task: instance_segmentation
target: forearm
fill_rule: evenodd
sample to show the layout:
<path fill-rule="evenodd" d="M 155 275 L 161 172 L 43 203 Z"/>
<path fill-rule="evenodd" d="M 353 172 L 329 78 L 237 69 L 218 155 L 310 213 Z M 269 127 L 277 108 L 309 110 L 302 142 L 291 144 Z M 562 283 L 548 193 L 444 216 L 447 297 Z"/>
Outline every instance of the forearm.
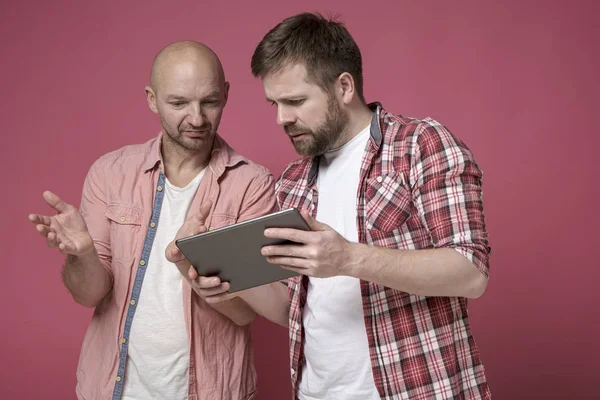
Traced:
<path fill-rule="evenodd" d="M 236 325 L 243 326 L 249 324 L 256 318 L 257 313 L 243 300 L 239 297 L 233 297 L 235 298 L 216 303 L 209 303 L 211 307 L 233 321 Z"/>
<path fill-rule="evenodd" d="M 476 298 L 482 295 L 487 283 L 487 277 L 480 272 L 469 260 L 455 250 L 447 248 L 420 250 L 400 250 L 383 248 L 351 243 L 352 263 L 348 267 L 348 274 L 364 280 L 373 282 L 408 293 L 425 296 L 438 296 Z"/>
<path fill-rule="evenodd" d="M 261 286 L 241 292 L 240 296 L 254 311 L 273 322 L 286 328 L 288 328 L 290 301 L 288 295 L 288 290 L 286 286 L 280 282 L 274 282 L 270 284 Z"/>
<path fill-rule="evenodd" d="M 85 255 L 79 256 L 69 255 L 63 267 L 62 272 L 63 282 L 77 303 L 87 307 L 95 307 L 110 291 L 112 287 L 112 279 L 107 271 L 102 264 L 95 249 Z"/>

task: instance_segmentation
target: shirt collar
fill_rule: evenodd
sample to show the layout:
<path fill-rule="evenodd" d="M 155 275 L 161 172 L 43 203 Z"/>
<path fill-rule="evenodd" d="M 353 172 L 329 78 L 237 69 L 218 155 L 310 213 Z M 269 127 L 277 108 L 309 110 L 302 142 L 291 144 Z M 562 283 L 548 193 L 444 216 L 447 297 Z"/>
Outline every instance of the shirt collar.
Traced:
<path fill-rule="evenodd" d="M 381 112 L 382 108 L 381 103 L 378 102 L 368 103 L 367 107 L 374 113 L 371 121 L 370 130 L 370 136 L 374 143 L 377 150 L 380 146 L 382 141 L 383 135 L 380 126 L 380 120 Z M 311 166 L 308 175 L 308 183 L 312 184 L 317 175 L 319 166 L 320 155 L 313 158 Z"/>
<path fill-rule="evenodd" d="M 217 133 L 214 138 L 210 161 L 208 166 L 217 177 L 221 176 L 225 169 L 232 167 L 246 160 L 234 151 Z M 163 137 L 163 133 L 161 131 L 156 138 L 151 144 L 145 158 L 142 168 L 143 172 L 148 172 L 158 167 L 159 163 L 163 163 L 161 150 Z"/>

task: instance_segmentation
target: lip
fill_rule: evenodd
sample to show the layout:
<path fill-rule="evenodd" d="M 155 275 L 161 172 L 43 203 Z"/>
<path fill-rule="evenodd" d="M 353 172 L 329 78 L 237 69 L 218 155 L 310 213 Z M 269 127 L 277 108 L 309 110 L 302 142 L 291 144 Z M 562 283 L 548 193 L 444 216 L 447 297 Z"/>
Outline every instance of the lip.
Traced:
<path fill-rule="evenodd" d="M 295 140 L 299 140 L 303 137 L 308 136 L 308 134 L 306 133 L 300 133 L 298 134 L 290 135 L 290 138 L 295 141 Z"/>
<path fill-rule="evenodd" d="M 191 137 L 201 137 L 207 134 L 208 132 L 208 130 L 195 131 L 191 131 L 187 130 L 189 131 L 183 131 L 184 134 Z"/>

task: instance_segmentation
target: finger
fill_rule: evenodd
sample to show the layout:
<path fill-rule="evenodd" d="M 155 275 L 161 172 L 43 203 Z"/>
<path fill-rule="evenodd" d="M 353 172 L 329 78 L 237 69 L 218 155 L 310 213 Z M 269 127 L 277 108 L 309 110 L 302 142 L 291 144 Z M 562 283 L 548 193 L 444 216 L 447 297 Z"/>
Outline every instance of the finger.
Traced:
<path fill-rule="evenodd" d="M 212 206 L 212 202 L 209 200 L 205 200 L 201 205 L 198 214 L 201 219 L 202 224 L 204 224 L 210 212 Z"/>
<path fill-rule="evenodd" d="M 203 231 L 207 231 L 204 225 L 210 211 L 212 204 L 211 200 L 206 200 L 208 201 L 203 202 L 197 212 L 189 216 L 185 221 L 182 227 L 184 233 L 189 236 L 194 234 L 201 233 L 196 230 L 203 229 Z"/>
<path fill-rule="evenodd" d="M 308 258 L 308 249 L 306 245 L 295 245 L 274 245 L 264 246 L 261 250 L 261 254 L 264 256 L 284 256 L 289 257 Z"/>
<path fill-rule="evenodd" d="M 205 217 L 203 217 L 198 213 L 197 213 L 187 218 L 184 223 L 178 231 L 175 240 L 180 239 L 186 237 L 192 236 L 201 233 L 208 231 L 204 224 Z"/>
<path fill-rule="evenodd" d="M 195 288 L 200 296 L 206 298 L 226 293 L 226 292 L 230 287 L 229 283 L 225 282 L 226 283 L 222 283 L 216 287 L 208 289 L 203 289 L 196 287 Z"/>
<path fill-rule="evenodd" d="M 266 257 L 267 262 L 271 264 L 277 265 L 283 267 L 289 267 L 301 269 L 306 269 L 310 267 L 310 261 L 306 259 L 302 258 L 286 257 Z"/>
<path fill-rule="evenodd" d="M 189 273 L 189 269 L 191 265 L 187 259 L 184 259 L 184 260 L 174 263 L 177 269 L 183 277 L 187 279 L 186 277 Z"/>
<path fill-rule="evenodd" d="M 287 228 L 267 228 L 264 233 L 265 237 L 277 239 L 282 239 L 304 244 L 313 242 L 318 239 L 316 239 L 315 232 L 305 231 L 295 229 Z"/>
<path fill-rule="evenodd" d="M 172 241 L 167 247 L 165 251 L 165 256 L 169 262 L 171 262 L 176 263 L 185 259 L 185 257 L 181 252 L 175 243 L 175 241 Z"/>
<path fill-rule="evenodd" d="M 67 247 L 64 243 L 59 243 L 57 247 L 58 247 L 59 251 L 62 253 L 64 253 Z"/>
<path fill-rule="evenodd" d="M 40 233 L 41 236 L 46 237 L 51 233 L 53 233 L 53 232 L 50 227 L 47 226 L 42 224 L 38 224 L 40 225 L 36 225 L 36 229 L 38 233 Z"/>
<path fill-rule="evenodd" d="M 35 224 L 51 225 L 51 219 L 50 217 L 36 214 L 30 214 L 28 217 L 31 222 Z"/>
<path fill-rule="evenodd" d="M 187 217 L 184 223 L 178 231 L 175 238 L 177 240 L 186 237 L 192 236 L 197 234 L 202 233 L 207 231 L 205 224 L 206 219 L 211 210 L 212 203 L 209 199 L 201 204 L 198 212 L 191 215 Z"/>
<path fill-rule="evenodd" d="M 76 248 L 70 243 L 59 242 L 58 248 L 61 253 L 66 255 L 71 254 L 75 254 L 76 252 Z"/>
<path fill-rule="evenodd" d="M 67 236 L 62 232 L 52 232 L 55 234 L 56 240 L 59 243 L 65 243 L 66 246 L 70 248 L 74 248 L 75 246 L 74 242 Z"/>
<path fill-rule="evenodd" d="M 76 254 L 77 252 L 77 247 L 73 241 L 64 237 L 61 235 L 57 235 L 57 239 L 56 240 L 58 244 L 58 249 L 64 254 Z"/>
<path fill-rule="evenodd" d="M 195 279 L 194 280 L 194 284 L 195 284 L 197 288 L 204 289 L 209 289 L 217 287 L 222 283 L 220 279 L 217 277 L 212 277 L 200 276 Z"/>
<path fill-rule="evenodd" d="M 50 191 L 46 191 L 43 193 L 43 197 L 47 204 L 49 205 L 58 212 L 61 213 L 65 212 L 70 206 L 70 205 L 62 200 L 55 194 Z"/>
<path fill-rule="evenodd" d="M 191 265 L 190 266 L 188 272 L 188 276 L 191 281 L 194 281 L 199 275 L 195 268 Z"/>
<path fill-rule="evenodd" d="M 333 228 L 331 228 L 327 225 L 318 221 L 312 217 L 309 211 L 305 209 L 304 209 L 300 211 L 300 212 L 302 216 L 305 220 L 309 226 L 312 231 L 317 231 L 330 230 Z"/>
<path fill-rule="evenodd" d="M 46 239 L 47 246 L 50 248 L 55 248 L 59 247 L 59 243 L 54 236 L 53 238 L 48 237 Z"/>

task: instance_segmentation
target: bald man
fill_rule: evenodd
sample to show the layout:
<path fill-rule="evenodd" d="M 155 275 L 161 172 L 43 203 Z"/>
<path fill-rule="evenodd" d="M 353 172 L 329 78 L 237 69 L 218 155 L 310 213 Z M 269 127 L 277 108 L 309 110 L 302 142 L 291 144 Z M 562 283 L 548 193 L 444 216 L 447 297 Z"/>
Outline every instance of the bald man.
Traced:
<path fill-rule="evenodd" d="M 28 217 L 49 245 L 67 256 L 62 272 L 64 283 L 77 303 L 96 308 L 83 343 L 77 374 L 77 397 L 86 400 L 125 399 L 251 399 L 255 397 L 257 382 L 254 368 L 249 326 L 256 314 L 239 297 L 208 304 L 203 295 L 211 285 L 208 278 L 198 276 L 174 245 L 174 239 L 267 214 L 275 208 L 273 177 L 267 170 L 236 153 L 217 133 L 229 90 L 220 61 L 214 52 L 200 42 L 175 42 L 159 52 L 153 62 L 150 86 L 145 88 L 150 109 L 159 116 L 162 129 L 158 136 L 144 144 L 128 146 L 105 155 L 93 164 L 86 178 L 79 211 L 49 191 L 43 193 L 44 200 L 57 212 L 51 216 L 33 214 Z M 221 283 L 215 290 L 226 290 L 228 283 Z"/>

